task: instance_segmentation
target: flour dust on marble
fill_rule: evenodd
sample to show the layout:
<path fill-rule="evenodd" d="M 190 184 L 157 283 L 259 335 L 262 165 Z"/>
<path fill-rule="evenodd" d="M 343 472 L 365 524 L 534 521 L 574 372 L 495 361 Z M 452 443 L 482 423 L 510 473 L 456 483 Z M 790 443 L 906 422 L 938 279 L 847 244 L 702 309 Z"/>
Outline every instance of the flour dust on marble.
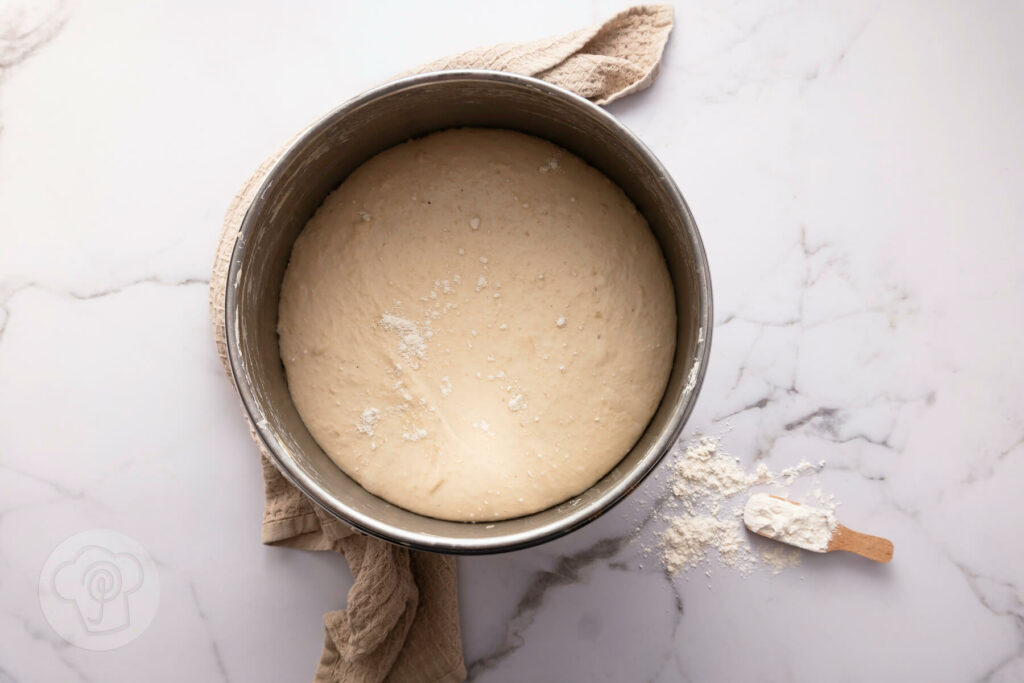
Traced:
<path fill-rule="evenodd" d="M 779 489 L 790 485 L 800 478 L 815 475 L 825 467 L 825 461 L 814 464 L 804 460 L 777 473 L 770 471 L 765 463 L 760 463 L 751 471 L 746 470 L 739 460 L 724 451 L 718 438 L 701 435 L 674 453 L 668 467 L 668 495 L 659 517 L 665 524 L 655 544 L 644 547 L 644 555 L 656 554 L 666 571 L 673 575 L 703 567 L 705 575 L 711 576 L 713 566 L 750 576 L 758 567 L 765 567 L 775 574 L 801 563 L 801 550 L 758 538 L 747 532 L 743 522 L 744 505 L 749 491 L 768 489 L 775 493 L 785 493 Z M 806 502 L 813 502 L 832 515 L 837 504 L 833 497 L 816 488 L 801 498 Z"/>

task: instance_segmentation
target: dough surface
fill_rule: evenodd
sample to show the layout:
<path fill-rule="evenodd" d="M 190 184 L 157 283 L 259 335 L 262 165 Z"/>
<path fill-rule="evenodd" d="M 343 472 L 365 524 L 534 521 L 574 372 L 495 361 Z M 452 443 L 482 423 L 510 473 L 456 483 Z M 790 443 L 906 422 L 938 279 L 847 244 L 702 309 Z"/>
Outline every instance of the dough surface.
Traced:
<path fill-rule="evenodd" d="M 576 156 L 542 139 L 505 130 L 451 129 L 392 147 L 357 168 L 324 202 L 297 239 L 282 284 L 278 326 L 281 354 L 293 400 L 308 429 L 332 460 L 370 492 L 414 512 L 448 520 L 489 521 L 528 514 L 565 501 L 598 481 L 630 450 L 649 422 L 664 392 L 674 355 L 676 319 L 671 281 L 660 250 L 643 217 L 615 184 Z"/>

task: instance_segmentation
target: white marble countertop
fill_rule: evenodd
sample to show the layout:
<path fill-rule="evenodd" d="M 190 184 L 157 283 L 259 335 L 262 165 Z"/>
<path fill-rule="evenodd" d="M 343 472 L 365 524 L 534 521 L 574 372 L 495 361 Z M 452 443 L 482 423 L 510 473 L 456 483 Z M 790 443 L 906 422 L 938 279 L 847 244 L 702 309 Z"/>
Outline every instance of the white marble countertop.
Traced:
<path fill-rule="evenodd" d="M 661 74 L 653 89 L 609 108 L 648 143 L 675 176 L 703 231 L 714 281 L 716 321 L 710 371 L 685 435 L 713 434 L 748 467 L 760 458 L 777 470 L 803 459 L 828 461 L 818 483 L 839 499 L 844 523 L 893 538 L 897 557 L 884 567 L 847 555 L 808 555 L 799 568 L 744 577 L 711 565 L 670 579 L 630 533 L 664 483 L 656 481 L 595 523 L 563 540 L 514 554 L 459 560 L 462 625 L 471 678 L 481 681 L 1024 681 L 1024 279 L 1019 261 L 1024 252 L 1024 51 L 1019 47 L 1024 5 L 1010 2 L 696 2 L 681 3 Z M 221 217 L 232 194 L 253 167 L 306 122 L 350 96 L 412 65 L 464 48 L 561 32 L 601 19 L 623 6 L 615 2 L 420 3 L 240 2 L 54 3 L 13 0 L 0 9 L 0 681 L 308 681 L 322 645 L 322 612 L 341 607 L 351 578 L 340 557 L 260 546 L 261 485 L 256 455 L 216 356 L 207 319 L 207 278 Z M 159 568 L 160 604 L 149 630 L 128 645 L 100 653 L 65 644 L 40 611 L 39 578 L 46 558 L 63 539 L 92 528 L 113 529 L 141 542 Z"/>

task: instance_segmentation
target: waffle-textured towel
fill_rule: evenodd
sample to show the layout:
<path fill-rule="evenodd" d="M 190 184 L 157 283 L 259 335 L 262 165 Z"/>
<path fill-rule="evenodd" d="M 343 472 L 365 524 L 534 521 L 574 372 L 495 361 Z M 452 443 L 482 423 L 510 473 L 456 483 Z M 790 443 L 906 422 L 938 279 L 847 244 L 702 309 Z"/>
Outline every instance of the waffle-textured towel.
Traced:
<path fill-rule="evenodd" d="M 315 683 L 354 682 L 436 683 L 461 681 L 467 676 L 462 655 L 454 557 L 412 551 L 357 533 L 316 506 L 288 482 L 276 468 L 250 424 L 250 431 L 261 453 L 266 502 L 262 531 L 263 543 L 307 550 L 328 550 L 344 554 L 354 578 L 345 609 L 331 612 L 324 616 L 326 634 L 322 656 L 314 677 Z M 465 68 L 500 70 L 538 77 L 603 104 L 648 87 L 654 78 L 673 23 L 672 6 L 636 6 L 620 13 L 603 23 L 562 36 L 518 44 L 504 44 L 474 50 L 434 62 L 408 73 Z M 230 379 L 226 346 L 224 304 L 228 266 L 242 219 L 282 148 L 258 167 L 235 197 L 226 214 L 211 276 L 210 307 L 217 349 Z"/>

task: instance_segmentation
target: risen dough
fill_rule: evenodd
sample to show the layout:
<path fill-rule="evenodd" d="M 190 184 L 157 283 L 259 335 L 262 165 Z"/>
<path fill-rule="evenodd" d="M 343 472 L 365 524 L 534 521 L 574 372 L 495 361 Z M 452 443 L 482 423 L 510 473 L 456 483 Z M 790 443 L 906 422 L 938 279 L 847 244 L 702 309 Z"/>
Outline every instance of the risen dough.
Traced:
<path fill-rule="evenodd" d="M 456 129 L 397 145 L 366 162 L 326 199 L 297 240 L 283 281 L 279 314 L 280 349 L 295 405 L 315 439 L 341 468 L 371 492 L 414 512 L 450 520 L 494 520 L 540 511 L 581 492 L 605 475 L 633 446 L 656 409 L 669 376 L 675 341 L 674 295 L 662 254 L 643 217 L 615 184 L 574 155 L 542 139 L 503 130 Z"/>

